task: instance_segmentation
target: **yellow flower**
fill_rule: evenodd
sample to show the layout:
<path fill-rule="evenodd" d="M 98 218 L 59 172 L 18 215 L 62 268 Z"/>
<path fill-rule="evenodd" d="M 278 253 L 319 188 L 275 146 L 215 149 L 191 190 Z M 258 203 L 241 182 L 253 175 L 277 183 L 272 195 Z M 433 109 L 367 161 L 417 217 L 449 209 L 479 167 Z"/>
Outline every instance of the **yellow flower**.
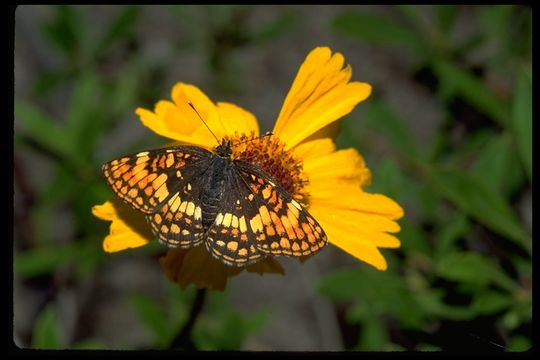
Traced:
<path fill-rule="evenodd" d="M 250 161 L 271 173 L 296 199 L 304 203 L 311 215 L 320 223 L 327 235 L 329 242 L 355 257 L 381 270 L 386 270 L 387 264 L 378 248 L 396 248 L 400 246 L 399 240 L 391 234 L 401 230 L 395 221 L 403 216 L 403 210 L 397 203 L 384 195 L 367 193 L 362 188 L 371 182 L 371 174 L 362 157 L 355 149 L 336 150 L 331 125 L 354 109 L 356 105 L 367 98 L 372 90 L 369 84 L 349 81 L 352 73 L 350 66 L 344 67 L 344 57 L 326 47 L 318 47 L 310 52 L 301 67 L 285 100 L 271 136 L 255 139 L 260 133 L 255 115 L 233 104 L 222 102 L 215 104 L 201 91 L 193 85 L 178 83 L 172 89 L 172 101 L 158 101 L 153 112 L 142 108 L 136 110 L 143 124 L 156 133 L 170 139 L 212 149 L 216 144 L 216 140 L 189 106 L 190 101 L 218 138 L 228 137 L 237 143 L 246 139 L 252 140 L 234 148 L 233 157 Z M 168 277 L 185 288 L 189 283 L 212 289 L 223 289 L 228 278 L 239 273 L 243 268 L 228 266 L 213 258 L 202 245 L 188 250 L 170 249 L 160 261 Z M 105 239 L 103 245 L 105 251 L 113 252 L 145 245 L 154 237 L 141 214 L 117 199 L 93 207 L 94 216 L 111 222 L 110 233 Z M 245 267 L 247 271 L 261 273 L 284 273 L 279 263 L 270 256 L 259 262 Z"/>

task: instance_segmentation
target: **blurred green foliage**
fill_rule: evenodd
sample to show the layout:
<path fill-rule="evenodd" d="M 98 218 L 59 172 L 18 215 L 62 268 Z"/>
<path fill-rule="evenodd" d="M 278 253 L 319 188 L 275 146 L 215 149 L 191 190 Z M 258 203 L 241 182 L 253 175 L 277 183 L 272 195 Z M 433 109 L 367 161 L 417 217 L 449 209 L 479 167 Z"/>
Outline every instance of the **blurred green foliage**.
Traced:
<path fill-rule="evenodd" d="M 32 230 L 40 235 L 20 241 L 14 255 L 14 269 L 17 278 L 26 281 L 68 273 L 68 281 L 77 283 L 94 277 L 99 267 L 124 256 L 105 254 L 101 247 L 103 237 L 108 231 L 108 224 L 91 216 L 91 206 L 104 202 L 112 194 L 100 175 L 101 166 L 110 156 L 103 158 L 100 149 L 107 135 L 115 130 L 117 120 L 131 114 L 138 105 L 153 103 L 169 84 L 160 76 L 160 67 L 142 64 L 137 54 L 137 39 L 135 35 L 142 7 L 134 6 L 119 7 L 106 26 L 97 28 L 92 25 L 84 7 L 53 6 L 49 20 L 40 25 L 43 44 L 55 52 L 58 65 L 40 73 L 33 83 L 32 101 L 17 98 L 15 102 L 16 125 L 14 142 L 17 150 L 29 152 L 46 158 L 53 168 L 53 175 L 44 188 L 32 189 L 32 206 L 28 208 Z M 234 69 L 233 51 L 243 46 L 260 45 L 284 35 L 293 28 L 299 17 L 294 10 L 249 30 L 246 18 L 251 8 L 242 6 L 192 7 L 167 7 L 183 24 L 192 25 L 197 16 L 206 15 L 209 27 L 193 26 L 191 43 L 178 44 L 173 50 L 182 52 L 203 44 L 211 75 L 210 86 L 228 94 L 238 92 L 239 69 Z M 264 313 L 242 314 L 230 308 L 225 295 L 209 293 L 204 313 L 198 321 L 192 335 L 196 348 L 212 350 L 240 348 L 244 340 L 266 322 L 269 317 Z M 166 301 L 138 293 L 128 294 L 128 301 L 141 323 L 153 336 L 153 348 L 165 350 L 186 320 L 194 295 L 194 289 L 183 291 L 163 278 L 167 288 Z M 106 345 L 95 339 L 87 338 L 67 343 L 64 336 L 55 301 L 51 301 L 39 311 L 31 336 L 32 347 L 44 349 L 61 348 L 88 349 L 106 349 Z M 68 209 L 73 220 L 75 238 L 70 243 L 60 244 L 55 239 L 55 217 L 59 209 Z M 122 152 L 129 153 L 140 149 L 162 146 L 163 140 L 148 133 L 144 140 L 131 142 Z M 64 113 L 59 117 L 52 115 L 47 108 L 54 95 L 69 93 Z M 151 244 L 133 253 L 153 256 L 163 252 L 163 247 Z M 64 286 L 55 281 L 53 286 Z"/>
<path fill-rule="evenodd" d="M 532 186 L 532 150 L 531 9 L 519 6 L 442 6 L 421 10 L 412 6 L 391 6 L 388 14 L 364 11 L 361 7 L 337 16 L 328 27 L 338 35 L 356 40 L 359 46 L 408 49 L 417 69 L 410 77 L 428 73 L 428 80 L 422 80 L 446 116 L 430 142 L 419 142 L 400 113 L 379 93 L 361 105 L 364 111 L 360 120 L 344 122 L 340 145 L 357 147 L 367 154 L 380 142 L 388 145 L 389 157 L 368 162 L 375 179 L 370 191 L 386 194 L 404 206 L 407 216 L 401 220 L 401 250 L 384 253 L 390 264 L 388 272 L 379 272 L 367 267 L 335 270 L 320 283 L 320 292 L 345 310 L 345 323 L 360 335 L 345 348 L 359 350 L 439 350 L 446 345 L 436 341 L 436 335 L 449 324 L 462 323 L 474 330 L 475 321 L 488 318 L 498 339 L 486 338 L 470 329 L 474 341 L 491 342 L 510 351 L 523 351 L 531 347 L 531 235 L 517 209 L 519 200 Z M 100 245 L 109 225 L 90 216 L 91 207 L 108 199 L 111 194 L 99 172 L 106 159 L 99 149 L 116 128 L 116 122 L 138 107 L 152 104 L 169 86 L 159 65 L 142 63 L 137 53 L 136 30 L 142 13 L 139 6 L 122 7 L 105 27 L 93 28 L 81 7 L 54 6 L 51 18 L 40 25 L 43 45 L 55 50 L 58 64 L 39 75 L 33 83 L 33 100 L 15 99 L 15 163 L 17 168 L 19 150 L 45 157 L 53 166 L 52 177 L 43 188 L 33 189 L 29 227 L 36 235 L 15 244 L 14 274 L 24 282 L 55 275 L 54 286 L 62 286 L 57 277 L 67 272 L 74 283 L 93 278 L 98 268 L 125 255 L 104 255 Z M 202 12 L 196 7 L 169 7 L 181 27 L 190 27 L 190 39 L 171 45 L 178 54 L 202 47 L 209 71 L 208 88 L 222 94 L 241 94 L 242 71 L 233 54 L 240 48 L 264 45 L 294 31 L 302 15 L 298 7 L 256 26 L 249 22 L 249 6 L 220 6 L 203 8 L 206 26 L 197 26 Z M 240 349 L 246 338 L 269 323 L 268 312 L 240 313 L 230 307 L 225 293 L 209 294 L 205 308 L 192 333 L 197 349 Z M 187 319 L 195 290 L 182 291 L 164 280 L 167 295 L 164 299 L 138 293 L 129 294 L 129 305 L 153 338 L 153 348 L 165 349 Z M 32 348 L 106 349 L 98 339 L 84 338 L 67 343 L 61 327 L 55 301 L 49 301 L 38 313 L 31 336 Z M 60 244 L 55 238 L 54 215 L 60 209 L 69 209 L 75 235 L 70 243 Z M 472 36 L 455 36 L 463 13 L 478 15 L 481 25 Z M 156 135 L 134 141 L 122 151 L 127 153 L 162 144 Z M 53 115 L 46 104 L 56 95 L 69 93 L 63 115 Z M 487 73 L 511 81 L 510 91 L 498 90 L 482 75 Z M 469 55 L 487 46 L 493 54 L 470 67 Z M 470 124 L 466 114 L 458 110 L 464 107 L 485 119 L 480 126 Z M 150 246 L 132 251 L 142 256 L 154 256 L 162 249 Z M 408 340 L 400 342 L 395 333 Z"/>
<path fill-rule="evenodd" d="M 362 120 L 346 122 L 341 139 L 342 145 L 368 149 L 380 142 L 388 145 L 389 158 L 370 163 L 374 172 L 372 190 L 389 195 L 404 205 L 406 214 L 399 237 L 403 243 L 399 256 L 391 255 L 391 268 L 385 273 L 362 269 L 339 270 L 326 277 L 319 288 L 322 293 L 337 301 L 347 303 L 346 322 L 361 329 L 358 342 L 353 348 L 361 350 L 396 349 L 391 335 L 402 328 L 429 334 L 441 333 L 447 324 L 462 320 L 463 337 L 453 334 L 454 340 L 440 340 L 433 336 L 434 344 L 412 341 L 409 347 L 418 350 L 432 350 L 463 345 L 465 352 L 469 343 L 487 344 L 493 350 L 523 351 L 531 347 L 531 236 L 524 220 L 517 210 L 518 202 L 531 188 L 532 154 L 531 12 L 528 8 L 516 6 L 433 6 L 430 19 L 415 6 L 392 7 L 394 17 L 365 11 L 353 11 L 338 15 L 332 25 L 338 33 L 356 39 L 364 45 L 408 48 L 416 68 L 414 75 L 427 74 L 426 88 L 442 105 L 446 116 L 432 143 L 423 143 L 414 138 L 398 109 L 394 109 L 382 96 L 365 102 Z M 451 35 L 458 25 L 457 15 L 474 11 L 483 20 L 477 34 L 464 39 Z M 487 44 L 494 47 L 494 54 L 471 67 L 467 60 L 470 53 Z M 510 90 L 502 93 L 491 86 L 482 73 L 511 80 Z M 494 339 L 474 334 L 475 323 L 487 318 L 492 322 Z M 485 119 L 481 126 L 472 126 L 460 107 L 474 112 Z"/>

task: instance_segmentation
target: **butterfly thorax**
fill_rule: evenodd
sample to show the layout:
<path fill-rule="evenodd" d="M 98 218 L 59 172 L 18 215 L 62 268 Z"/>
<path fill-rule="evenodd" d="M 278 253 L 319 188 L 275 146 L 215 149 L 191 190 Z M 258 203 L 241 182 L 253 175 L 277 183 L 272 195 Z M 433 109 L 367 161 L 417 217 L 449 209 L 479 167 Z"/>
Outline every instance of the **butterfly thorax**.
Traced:
<path fill-rule="evenodd" d="M 230 158 L 232 154 L 232 149 L 230 140 L 226 139 L 222 139 L 221 143 L 214 150 L 216 155 L 223 158 Z"/>

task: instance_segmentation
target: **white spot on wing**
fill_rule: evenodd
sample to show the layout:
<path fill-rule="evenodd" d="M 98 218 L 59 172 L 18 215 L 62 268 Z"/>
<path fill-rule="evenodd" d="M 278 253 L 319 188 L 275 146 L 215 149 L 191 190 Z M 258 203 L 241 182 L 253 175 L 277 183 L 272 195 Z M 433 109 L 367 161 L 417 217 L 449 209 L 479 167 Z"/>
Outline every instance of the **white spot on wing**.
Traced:
<path fill-rule="evenodd" d="M 299 210 L 302 210 L 301 206 L 297 201 L 293 199 L 292 201 L 291 199 L 291 203 Z"/>

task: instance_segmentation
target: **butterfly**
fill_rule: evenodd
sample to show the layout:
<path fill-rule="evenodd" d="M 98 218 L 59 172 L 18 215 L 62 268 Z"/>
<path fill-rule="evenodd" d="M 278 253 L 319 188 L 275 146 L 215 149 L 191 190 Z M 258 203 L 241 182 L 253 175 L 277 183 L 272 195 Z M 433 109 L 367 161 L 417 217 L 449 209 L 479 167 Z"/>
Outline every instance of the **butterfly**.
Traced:
<path fill-rule="evenodd" d="M 246 161 L 232 158 L 233 145 L 229 139 L 223 138 L 212 151 L 196 146 L 180 146 L 144 151 L 108 162 L 103 167 L 104 177 L 113 190 L 124 202 L 144 214 L 154 234 L 160 242 L 174 248 L 191 248 L 204 243 L 210 254 L 227 265 L 244 266 L 255 262 L 269 255 L 283 255 L 298 257 L 310 255 L 327 245 L 327 237 L 323 229 L 301 204 L 297 201 L 269 174 L 259 167 Z"/>

